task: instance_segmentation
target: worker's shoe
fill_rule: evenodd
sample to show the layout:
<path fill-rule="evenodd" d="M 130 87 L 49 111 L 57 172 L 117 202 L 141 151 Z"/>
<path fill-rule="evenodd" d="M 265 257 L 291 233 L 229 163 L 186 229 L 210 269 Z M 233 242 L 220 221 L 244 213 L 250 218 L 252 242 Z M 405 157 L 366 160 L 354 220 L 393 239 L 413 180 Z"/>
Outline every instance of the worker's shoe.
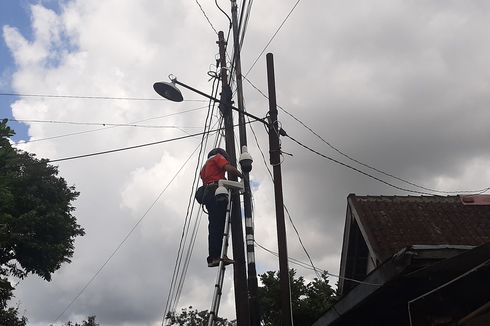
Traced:
<path fill-rule="evenodd" d="M 208 258 L 208 267 L 215 267 L 219 266 L 220 259 L 218 258 Z"/>
<path fill-rule="evenodd" d="M 225 266 L 230 264 L 234 264 L 235 262 L 235 261 L 229 258 L 225 255 L 223 259 L 224 264 Z"/>
<path fill-rule="evenodd" d="M 208 258 L 208 267 L 215 267 L 219 266 L 220 260 L 220 258 Z M 228 265 L 235 263 L 233 262 L 235 261 L 231 259 L 226 256 L 225 255 L 223 259 L 222 259 L 225 266 Z"/>

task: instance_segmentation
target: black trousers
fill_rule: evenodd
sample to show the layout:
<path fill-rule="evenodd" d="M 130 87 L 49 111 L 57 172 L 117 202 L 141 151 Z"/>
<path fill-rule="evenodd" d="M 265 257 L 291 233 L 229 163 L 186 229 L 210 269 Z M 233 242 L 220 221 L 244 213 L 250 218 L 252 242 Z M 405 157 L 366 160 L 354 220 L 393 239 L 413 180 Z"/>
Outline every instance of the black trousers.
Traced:
<path fill-rule="evenodd" d="M 209 232 L 208 237 L 208 249 L 209 255 L 207 259 L 209 264 L 213 259 L 220 258 L 224 230 L 227 205 L 227 201 L 220 201 L 212 200 L 206 206 L 208 213 L 208 222 L 209 220 L 208 229 Z"/>

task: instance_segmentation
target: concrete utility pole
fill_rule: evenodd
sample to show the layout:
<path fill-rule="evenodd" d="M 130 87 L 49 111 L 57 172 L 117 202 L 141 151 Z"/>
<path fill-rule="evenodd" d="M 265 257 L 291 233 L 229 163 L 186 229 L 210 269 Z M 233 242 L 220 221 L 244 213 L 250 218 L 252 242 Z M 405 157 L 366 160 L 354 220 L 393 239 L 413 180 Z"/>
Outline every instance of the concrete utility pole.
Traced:
<path fill-rule="evenodd" d="M 254 238 L 254 230 L 252 212 L 252 199 L 250 185 L 249 172 L 242 169 L 244 176 L 243 180 L 245 189 L 243 197 L 244 202 L 245 228 L 246 239 L 248 287 L 250 311 L 250 321 L 252 326 L 260 326 L 257 295 L 258 289 L 258 282 L 255 261 Z M 239 113 L 238 117 L 239 125 L 240 147 L 243 151 L 244 146 L 247 146 L 247 137 L 245 123 L 245 111 L 243 91 L 242 78 L 240 49 L 239 36 L 239 28 L 237 20 L 237 4 L 236 0 L 231 0 L 232 23 L 234 42 L 234 55 L 233 60 L 236 74 L 237 96 Z"/>
<path fill-rule="evenodd" d="M 282 326 L 293 326 L 292 317 L 291 298 L 289 276 L 286 230 L 285 224 L 282 185 L 281 163 L 280 158 L 281 151 L 280 147 L 279 136 L 286 134 L 283 130 L 279 128 L 277 118 L 278 113 L 276 99 L 275 82 L 274 65 L 272 52 L 266 55 L 267 63 L 268 89 L 269 95 L 269 135 L 270 157 L 270 162 L 273 167 L 273 173 L 275 197 L 275 203 L 277 230 L 279 258 L 279 266 L 281 305 Z"/>
<path fill-rule="evenodd" d="M 232 202 L 231 221 L 233 258 L 235 261 L 233 269 L 234 275 L 235 302 L 237 322 L 238 326 L 250 326 L 250 321 L 247 282 L 245 264 L 243 230 L 241 218 L 241 213 L 240 198 L 238 192 L 232 191 Z M 230 155 L 230 163 L 236 167 L 236 155 L 234 137 L 232 109 L 232 92 L 228 82 L 225 49 L 226 43 L 224 39 L 224 35 L 221 30 L 218 34 L 218 41 L 220 58 L 222 89 L 221 98 L 219 107 L 224 120 L 226 149 L 227 153 Z M 230 176 L 230 180 L 237 181 L 237 176 Z"/>

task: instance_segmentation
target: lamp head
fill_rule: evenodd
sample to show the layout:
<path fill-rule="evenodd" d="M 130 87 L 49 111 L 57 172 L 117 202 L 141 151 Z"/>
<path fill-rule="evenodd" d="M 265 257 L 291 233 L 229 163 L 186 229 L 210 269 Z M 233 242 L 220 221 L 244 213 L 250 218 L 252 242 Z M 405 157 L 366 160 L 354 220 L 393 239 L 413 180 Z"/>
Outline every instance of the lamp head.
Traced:
<path fill-rule="evenodd" d="M 176 86 L 174 81 L 173 79 L 171 83 L 165 82 L 157 82 L 153 84 L 153 87 L 156 92 L 161 96 L 167 99 L 175 102 L 179 102 L 183 101 L 183 97 L 181 92 L 180 91 Z"/>

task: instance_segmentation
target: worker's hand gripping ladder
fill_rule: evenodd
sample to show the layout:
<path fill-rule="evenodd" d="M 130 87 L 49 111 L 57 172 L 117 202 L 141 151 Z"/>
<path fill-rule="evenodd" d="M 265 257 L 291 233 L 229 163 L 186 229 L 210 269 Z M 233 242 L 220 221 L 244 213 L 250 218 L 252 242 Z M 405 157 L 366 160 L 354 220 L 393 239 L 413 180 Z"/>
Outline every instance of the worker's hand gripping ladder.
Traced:
<path fill-rule="evenodd" d="M 218 313 L 222 293 L 222 289 L 225 271 L 224 257 L 227 255 L 229 234 L 230 231 L 232 203 L 232 190 L 238 190 L 243 191 L 244 187 L 242 182 L 231 181 L 227 180 L 219 180 L 217 189 L 215 193 L 218 200 L 220 196 L 227 196 L 228 203 L 225 218 L 225 224 L 224 228 L 221 252 L 219 265 L 216 280 L 208 322 L 208 326 L 213 326 L 215 323 L 215 319 Z"/>

